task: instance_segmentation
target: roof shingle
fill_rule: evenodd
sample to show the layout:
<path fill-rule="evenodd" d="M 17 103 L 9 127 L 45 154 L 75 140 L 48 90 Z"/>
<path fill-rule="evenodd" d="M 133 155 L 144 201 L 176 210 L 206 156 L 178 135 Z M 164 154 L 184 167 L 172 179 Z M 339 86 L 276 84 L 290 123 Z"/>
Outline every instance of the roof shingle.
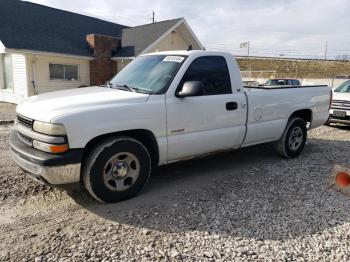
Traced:
<path fill-rule="evenodd" d="M 78 14 L 33 3 L 16 0 L 0 0 L 0 39 L 7 49 L 18 49 L 47 52 L 84 56 L 90 56 L 90 48 L 86 40 L 86 36 L 90 34 L 96 34 L 122 38 L 121 49 L 117 51 L 115 56 L 120 57 L 135 57 L 172 27 L 184 18 L 170 20 L 133 27 L 118 24 L 83 15 Z"/>
<path fill-rule="evenodd" d="M 184 18 L 177 18 L 179 19 L 168 20 L 151 24 L 149 24 L 128 28 L 124 28 L 122 31 L 122 49 L 114 56 L 119 57 L 123 57 L 128 56 L 133 57 L 139 54 L 150 45 L 154 42 L 172 27 L 176 25 L 180 21 Z"/>
<path fill-rule="evenodd" d="M 123 29 L 128 27 L 126 26 L 70 12 L 44 6 L 28 2 L 24 2 L 16 0 L 1 0 L 0 5 L 0 39 L 7 48 L 31 50 L 85 56 L 90 56 L 90 50 L 86 40 L 86 35 L 93 34 L 98 34 L 116 37 L 121 37 Z"/>

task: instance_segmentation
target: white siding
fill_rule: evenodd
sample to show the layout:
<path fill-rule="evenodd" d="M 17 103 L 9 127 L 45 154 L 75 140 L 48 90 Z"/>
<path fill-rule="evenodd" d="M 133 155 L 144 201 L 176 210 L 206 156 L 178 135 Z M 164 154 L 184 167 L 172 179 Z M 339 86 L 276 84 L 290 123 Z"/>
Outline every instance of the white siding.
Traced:
<path fill-rule="evenodd" d="M 13 103 L 17 103 L 15 104 L 22 102 L 27 95 L 27 81 L 26 59 L 25 55 L 21 54 L 12 54 L 12 66 L 14 86 L 13 90 L 8 90 L 0 89 L 0 101 L 3 101 Z"/>
<path fill-rule="evenodd" d="M 177 30 L 170 33 L 159 43 L 151 50 L 149 51 L 152 52 L 162 51 L 175 50 L 187 50 L 189 46 L 189 45 L 185 40 L 180 32 L 180 31 Z"/>
<path fill-rule="evenodd" d="M 123 60 L 119 60 L 117 63 L 117 72 L 119 72 L 131 62 L 133 60 L 124 59 Z"/>
<path fill-rule="evenodd" d="M 157 52 L 173 50 L 187 50 L 189 46 L 189 45 L 185 40 L 180 31 L 177 30 L 170 33 L 163 39 L 153 48 L 149 51 L 149 53 L 153 52 Z M 132 60 L 129 60 L 125 59 L 123 60 L 118 60 L 118 65 L 117 72 L 120 72 L 125 66 L 129 64 Z"/>
<path fill-rule="evenodd" d="M 89 60 L 85 59 L 75 58 L 70 58 L 54 56 L 38 55 L 28 55 L 27 64 L 29 79 L 28 77 L 29 95 L 39 94 L 47 92 L 76 88 L 83 85 L 88 86 L 90 85 L 90 67 Z M 79 73 L 80 79 L 75 81 L 55 80 L 50 80 L 49 71 L 49 63 L 63 64 L 74 65 L 79 65 Z M 34 80 L 33 75 L 33 65 L 36 76 L 36 89 L 34 94 L 33 84 L 32 81 Z"/>

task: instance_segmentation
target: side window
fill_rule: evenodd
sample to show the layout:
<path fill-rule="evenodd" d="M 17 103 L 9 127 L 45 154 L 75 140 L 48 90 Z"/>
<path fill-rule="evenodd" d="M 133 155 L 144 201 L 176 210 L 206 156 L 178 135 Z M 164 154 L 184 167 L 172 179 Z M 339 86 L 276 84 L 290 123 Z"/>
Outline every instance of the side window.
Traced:
<path fill-rule="evenodd" d="M 223 57 L 217 56 L 208 56 L 204 57 L 201 57 L 194 60 L 187 70 L 180 84 L 181 87 L 186 81 L 202 81 L 204 88 L 204 95 L 215 95 L 228 94 L 232 93 L 231 86 L 230 77 L 226 61 Z"/>

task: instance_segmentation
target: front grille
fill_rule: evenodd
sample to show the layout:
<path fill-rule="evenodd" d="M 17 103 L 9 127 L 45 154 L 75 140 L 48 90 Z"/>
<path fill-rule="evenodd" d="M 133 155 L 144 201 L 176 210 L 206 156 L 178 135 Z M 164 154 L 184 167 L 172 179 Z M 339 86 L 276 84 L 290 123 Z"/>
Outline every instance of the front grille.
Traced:
<path fill-rule="evenodd" d="M 333 100 L 331 106 L 331 108 L 336 109 L 350 110 L 350 101 L 340 100 Z"/>
<path fill-rule="evenodd" d="M 17 115 L 17 119 L 18 123 L 31 129 L 32 129 L 33 120 L 19 115 Z"/>
<path fill-rule="evenodd" d="M 18 132 L 17 132 L 19 139 L 26 144 L 32 146 L 32 142 L 34 140 L 29 137 L 22 134 Z"/>

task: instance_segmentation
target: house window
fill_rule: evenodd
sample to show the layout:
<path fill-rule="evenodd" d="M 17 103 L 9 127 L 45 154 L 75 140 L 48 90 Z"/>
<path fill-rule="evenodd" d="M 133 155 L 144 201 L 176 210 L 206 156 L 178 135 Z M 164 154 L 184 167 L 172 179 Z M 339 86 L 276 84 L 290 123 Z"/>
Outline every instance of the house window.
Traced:
<path fill-rule="evenodd" d="M 50 78 L 50 80 L 66 80 L 70 81 L 79 80 L 79 67 L 78 65 L 74 65 L 54 64 L 49 64 Z"/>
<path fill-rule="evenodd" d="M 1 58 L 1 65 L 0 69 L 2 69 L 0 73 L 2 74 L 2 80 L 3 84 L 2 89 L 9 90 L 13 90 L 14 83 L 13 82 L 13 77 L 12 62 L 12 58 L 11 54 L 3 54 Z"/>

